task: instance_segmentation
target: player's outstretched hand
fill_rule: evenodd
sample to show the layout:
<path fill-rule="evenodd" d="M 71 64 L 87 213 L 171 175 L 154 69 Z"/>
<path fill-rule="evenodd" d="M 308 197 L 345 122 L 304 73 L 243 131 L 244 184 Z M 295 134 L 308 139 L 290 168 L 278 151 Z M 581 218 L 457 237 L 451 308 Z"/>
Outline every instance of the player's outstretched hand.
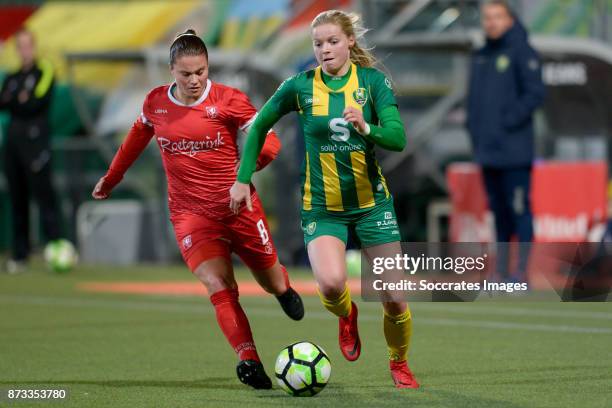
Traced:
<path fill-rule="evenodd" d="M 234 214 L 238 214 L 240 206 L 243 201 L 246 202 L 247 209 L 252 212 L 252 206 L 250 189 L 250 185 L 236 181 L 230 190 L 230 208 Z"/>
<path fill-rule="evenodd" d="M 349 123 L 351 123 L 358 133 L 362 134 L 362 135 L 366 133 L 366 123 L 363 117 L 363 113 L 357 109 L 353 107 L 349 106 L 344 109 L 343 114 L 344 119 Z"/>
<path fill-rule="evenodd" d="M 110 190 L 105 184 L 105 177 L 101 177 L 94 188 L 93 192 L 92 193 L 92 197 L 97 200 L 101 200 L 106 199 L 110 196 Z"/>

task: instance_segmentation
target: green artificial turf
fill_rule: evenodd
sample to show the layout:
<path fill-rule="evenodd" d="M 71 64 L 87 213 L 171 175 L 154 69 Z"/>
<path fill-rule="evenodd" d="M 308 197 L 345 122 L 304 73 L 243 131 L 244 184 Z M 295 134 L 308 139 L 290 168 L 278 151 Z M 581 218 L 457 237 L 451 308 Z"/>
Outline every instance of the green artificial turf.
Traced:
<path fill-rule="evenodd" d="M 235 376 L 236 357 L 217 327 L 213 309 L 206 297 L 88 293 L 77 290 L 78 282 L 101 281 L 195 281 L 184 267 L 141 266 L 129 268 L 81 266 L 67 275 L 56 275 L 35 264 L 28 272 L 16 276 L 0 275 L 0 389 L 68 388 L 69 399 L 59 402 L 7 402 L 0 399 L 0 406 L 32 407 L 244 407 L 316 406 L 385 407 L 609 407 L 612 401 L 612 303 L 529 303 L 523 302 L 413 303 L 414 331 L 410 363 L 423 388 L 416 390 L 396 390 L 391 383 L 382 329 L 381 310 L 378 304 L 360 302 L 360 329 L 363 346 L 361 358 L 353 364 L 343 360 L 337 346 L 337 322 L 314 297 L 305 297 L 306 315 L 302 322 L 294 322 L 285 317 L 273 297 L 241 297 L 268 374 L 272 374 L 276 355 L 286 344 L 307 339 L 325 348 L 332 362 L 331 383 L 314 398 L 292 398 L 276 386 L 273 390 L 255 391 L 241 384 Z M 310 279 L 307 271 L 300 272 L 293 279 Z M 238 272 L 239 279 L 252 279 L 243 271 Z"/>

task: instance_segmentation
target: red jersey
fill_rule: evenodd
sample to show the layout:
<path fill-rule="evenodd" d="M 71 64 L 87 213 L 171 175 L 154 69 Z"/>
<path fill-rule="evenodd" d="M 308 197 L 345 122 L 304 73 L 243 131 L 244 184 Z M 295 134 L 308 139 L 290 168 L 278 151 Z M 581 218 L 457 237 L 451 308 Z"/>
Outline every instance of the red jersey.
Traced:
<path fill-rule="evenodd" d="M 237 135 L 240 130 L 246 130 L 254 120 L 257 112 L 246 95 L 238 90 L 209 80 L 202 95 L 194 104 L 186 105 L 178 101 L 172 94 L 174 84 L 157 87 L 146 96 L 140 118 L 136 121 L 112 162 L 105 178 L 111 188 L 119 182 L 127 169 L 144 149 L 151 138 L 155 136 L 161 155 L 167 178 L 169 207 L 171 214 L 183 213 L 200 214 L 212 217 L 224 217 L 232 214 L 229 208 L 229 190 L 236 179 L 236 167 L 239 162 Z M 258 160 L 258 167 L 262 168 L 274 159 L 280 148 L 280 142 L 272 131 Z"/>

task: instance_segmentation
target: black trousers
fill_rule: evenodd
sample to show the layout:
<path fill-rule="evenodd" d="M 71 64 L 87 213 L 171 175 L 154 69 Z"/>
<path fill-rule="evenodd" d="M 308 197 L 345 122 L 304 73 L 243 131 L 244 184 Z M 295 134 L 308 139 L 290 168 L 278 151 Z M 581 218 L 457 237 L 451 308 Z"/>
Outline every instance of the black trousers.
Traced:
<path fill-rule="evenodd" d="M 497 271 L 502 278 L 506 278 L 510 275 L 508 243 L 515 233 L 520 243 L 519 250 L 518 270 L 514 272 L 515 277 L 524 275 L 527 267 L 529 252 L 529 244 L 533 238 L 533 220 L 530 197 L 531 189 L 531 167 L 503 169 L 483 167 L 483 177 L 490 208 L 494 215 L 497 241 L 500 245 L 498 246 Z"/>
<path fill-rule="evenodd" d="M 35 130 L 12 126 L 10 127 L 3 154 L 4 170 L 7 178 L 12 214 L 12 257 L 16 260 L 24 260 L 28 257 L 30 250 L 30 243 L 29 230 L 30 226 L 29 211 L 30 196 L 34 198 L 40 210 L 43 233 L 48 240 L 54 240 L 60 238 L 60 221 L 56 195 L 52 184 L 51 169 L 51 152 L 47 136 L 40 133 L 40 126 Z"/>

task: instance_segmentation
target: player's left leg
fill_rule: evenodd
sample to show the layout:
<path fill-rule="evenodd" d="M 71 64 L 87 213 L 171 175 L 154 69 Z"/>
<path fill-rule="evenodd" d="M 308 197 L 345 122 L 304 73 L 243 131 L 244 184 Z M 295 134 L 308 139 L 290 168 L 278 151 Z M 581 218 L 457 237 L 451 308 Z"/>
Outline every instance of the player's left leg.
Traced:
<path fill-rule="evenodd" d="M 410 310 L 406 302 L 402 301 L 399 295 L 391 292 L 386 294 L 385 301 L 382 302 L 383 306 L 383 326 L 389 357 L 389 364 L 392 378 L 397 388 L 418 388 L 419 384 L 412 373 L 408 365 L 408 355 L 412 334 L 412 318 Z M 396 255 L 401 254 L 401 247 L 399 242 L 391 242 L 362 249 L 368 259 L 372 259 L 376 257 L 384 257 L 395 258 Z M 388 271 L 384 274 L 388 277 L 394 274 L 401 274 L 401 271 Z"/>
<path fill-rule="evenodd" d="M 266 292 L 274 295 L 279 302 L 284 312 L 293 320 L 301 320 L 304 315 L 304 305 L 299 295 L 291 286 L 286 268 L 279 262 L 275 246 L 274 246 L 265 215 L 260 201 L 255 194 L 252 201 L 253 211 L 242 211 L 231 219 L 229 226 L 232 236 L 233 247 L 235 252 L 249 268 L 257 281 Z"/>
<path fill-rule="evenodd" d="M 397 388 L 418 388 L 419 385 L 409 368 L 407 363 L 412 331 L 412 317 L 408 305 L 403 301 L 401 292 L 390 292 L 381 293 L 383 304 L 383 327 L 389 355 L 389 364 L 392 378 Z M 392 200 L 377 206 L 365 217 L 361 218 L 355 225 L 355 231 L 362 246 L 363 253 L 370 262 L 375 258 L 394 258 L 402 253 L 400 241 L 400 236 Z M 403 270 L 387 270 L 382 278 L 396 281 L 402 278 Z"/>
<path fill-rule="evenodd" d="M 262 288 L 267 292 L 273 294 L 276 298 L 287 316 L 294 320 L 301 320 L 304 316 L 304 308 L 302 300 L 298 293 L 291 287 L 287 271 L 285 267 L 277 259 L 272 266 L 265 268 L 257 265 L 253 265 L 250 257 L 243 258 L 246 264 L 251 264 L 250 268 L 253 275 Z"/>

